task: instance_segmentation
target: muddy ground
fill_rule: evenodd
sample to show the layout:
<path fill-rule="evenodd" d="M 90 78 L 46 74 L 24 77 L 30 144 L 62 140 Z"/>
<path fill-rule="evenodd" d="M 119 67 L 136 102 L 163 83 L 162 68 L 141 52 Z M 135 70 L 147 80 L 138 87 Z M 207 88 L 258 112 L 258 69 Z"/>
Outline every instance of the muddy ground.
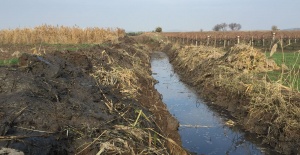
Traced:
<path fill-rule="evenodd" d="M 300 94 L 288 88 L 277 83 L 270 83 L 263 79 L 259 79 L 254 75 L 278 68 L 272 61 L 266 61 L 264 54 L 245 45 L 237 46 L 228 51 L 224 51 L 209 47 L 186 47 L 167 43 L 163 51 L 168 54 L 176 72 L 179 74 L 182 81 L 195 88 L 201 97 L 206 100 L 208 105 L 226 110 L 233 117 L 235 122 L 244 130 L 248 132 L 255 133 L 257 137 L 262 138 L 262 143 L 272 148 L 278 152 L 284 154 L 300 154 L 300 136 L 299 132 L 300 128 Z"/>
<path fill-rule="evenodd" d="M 72 50 L 64 49 L 56 50 L 57 48 L 50 45 L 45 46 L 17 45 L 1 45 L 0 60 L 19 57 L 18 64 L 0 66 L 0 148 L 11 148 L 29 154 L 95 154 L 99 153 L 106 154 L 183 154 L 187 153 L 181 148 L 180 138 L 177 131 L 178 123 L 167 110 L 154 86 L 155 82 L 151 75 L 149 58 L 150 48 L 140 44 L 130 38 L 125 37 L 114 44 L 108 43 Z"/>

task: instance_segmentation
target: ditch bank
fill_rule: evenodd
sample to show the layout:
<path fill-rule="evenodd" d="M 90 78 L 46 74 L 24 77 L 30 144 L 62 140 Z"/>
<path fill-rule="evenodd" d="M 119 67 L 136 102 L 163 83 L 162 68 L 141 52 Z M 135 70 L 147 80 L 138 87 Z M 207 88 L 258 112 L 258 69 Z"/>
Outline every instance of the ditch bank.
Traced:
<path fill-rule="evenodd" d="M 271 60 L 267 59 L 263 53 L 246 45 L 238 45 L 232 48 L 228 51 L 209 47 L 184 47 L 168 44 L 161 50 L 167 53 L 176 71 L 180 76 L 181 80 L 194 88 L 202 98 L 204 98 L 209 106 L 216 106 L 226 110 L 234 117 L 234 121 L 237 125 L 241 126 L 243 130 L 255 133 L 257 137 L 262 138 L 262 143 L 268 145 L 277 151 L 284 154 L 300 154 L 300 138 L 300 96 L 299 92 L 294 91 L 275 82 L 266 81 L 266 77 L 261 78 L 258 74 L 266 73 L 268 70 L 281 69 Z"/>
<path fill-rule="evenodd" d="M 168 111 L 166 107 L 162 102 L 159 94 L 154 88 L 155 81 L 151 76 L 150 66 L 149 49 L 130 38 L 124 37 L 114 44 L 108 43 L 101 45 L 96 45 L 87 49 L 72 51 L 65 50 L 61 51 L 49 50 L 30 52 L 19 52 L 18 64 L 0 66 L 0 153 L 13 149 L 18 150 L 26 154 L 155 154 L 187 154 L 182 148 L 178 131 L 178 122 Z M 4 56 L 8 59 L 14 51 L 2 50 Z"/>

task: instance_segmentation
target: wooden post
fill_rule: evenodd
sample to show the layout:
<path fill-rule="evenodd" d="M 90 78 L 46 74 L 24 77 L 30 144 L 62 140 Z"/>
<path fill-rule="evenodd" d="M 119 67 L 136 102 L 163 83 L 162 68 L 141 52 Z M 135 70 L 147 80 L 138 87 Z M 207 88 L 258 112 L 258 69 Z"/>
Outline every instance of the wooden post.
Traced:
<path fill-rule="evenodd" d="M 217 43 L 216 38 L 216 37 L 215 35 L 214 46 L 215 48 L 216 46 L 216 41 Z"/>
<path fill-rule="evenodd" d="M 210 40 L 210 36 L 207 36 L 207 47 L 209 44 Z"/>
<path fill-rule="evenodd" d="M 277 33 L 273 32 L 272 36 L 272 40 L 274 43 L 276 35 L 276 34 Z"/>
<path fill-rule="evenodd" d="M 263 48 L 265 45 L 265 41 L 264 36 L 262 40 L 263 44 Z"/>
<path fill-rule="evenodd" d="M 251 38 L 251 45 L 254 46 L 253 43 L 254 43 L 253 36 Z"/>
<path fill-rule="evenodd" d="M 241 43 L 240 42 L 240 36 L 237 36 L 237 44 Z"/>

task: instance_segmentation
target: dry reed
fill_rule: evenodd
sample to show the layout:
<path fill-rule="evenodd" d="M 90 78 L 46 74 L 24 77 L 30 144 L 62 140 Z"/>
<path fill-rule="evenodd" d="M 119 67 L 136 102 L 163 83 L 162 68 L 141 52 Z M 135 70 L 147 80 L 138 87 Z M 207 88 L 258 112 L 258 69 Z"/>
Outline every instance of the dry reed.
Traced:
<path fill-rule="evenodd" d="M 96 27 L 80 28 L 76 26 L 70 27 L 65 26 L 61 26 L 41 25 L 43 26 L 38 26 L 34 28 L 27 28 L 5 29 L 0 31 L 0 44 L 37 44 L 41 43 L 56 44 L 98 44 L 102 43 L 106 41 L 114 41 L 121 37 L 125 36 L 125 30 L 118 28 L 114 29 L 110 28 L 105 29 Z"/>

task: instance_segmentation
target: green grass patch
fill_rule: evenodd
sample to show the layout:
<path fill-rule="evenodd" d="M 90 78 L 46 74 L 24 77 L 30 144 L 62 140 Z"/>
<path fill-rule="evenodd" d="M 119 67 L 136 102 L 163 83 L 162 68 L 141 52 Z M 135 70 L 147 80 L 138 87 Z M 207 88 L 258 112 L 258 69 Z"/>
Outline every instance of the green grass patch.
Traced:
<path fill-rule="evenodd" d="M 282 70 L 272 71 L 271 71 L 267 73 L 270 80 L 273 81 L 279 81 L 284 85 L 297 90 L 300 91 L 300 53 L 298 52 L 283 52 L 285 53 L 279 52 L 275 52 L 271 57 L 276 63 L 278 66 L 282 66 L 282 64 L 283 64 L 289 68 L 287 69 L 282 72 Z M 268 58 L 269 56 L 270 58 L 270 53 L 266 53 Z"/>
<path fill-rule="evenodd" d="M 19 63 L 19 59 L 18 58 L 14 58 L 12 59 L 4 60 L 0 60 L 0 66 L 4 66 L 17 65 Z"/>
<path fill-rule="evenodd" d="M 298 52 L 283 52 L 285 53 L 279 52 L 274 53 L 271 57 L 280 67 L 283 62 L 287 67 L 291 68 L 294 64 L 295 66 L 295 67 L 299 69 L 300 65 L 300 53 Z M 267 53 L 267 56 L 270 57 L 270 53 Z"/>

